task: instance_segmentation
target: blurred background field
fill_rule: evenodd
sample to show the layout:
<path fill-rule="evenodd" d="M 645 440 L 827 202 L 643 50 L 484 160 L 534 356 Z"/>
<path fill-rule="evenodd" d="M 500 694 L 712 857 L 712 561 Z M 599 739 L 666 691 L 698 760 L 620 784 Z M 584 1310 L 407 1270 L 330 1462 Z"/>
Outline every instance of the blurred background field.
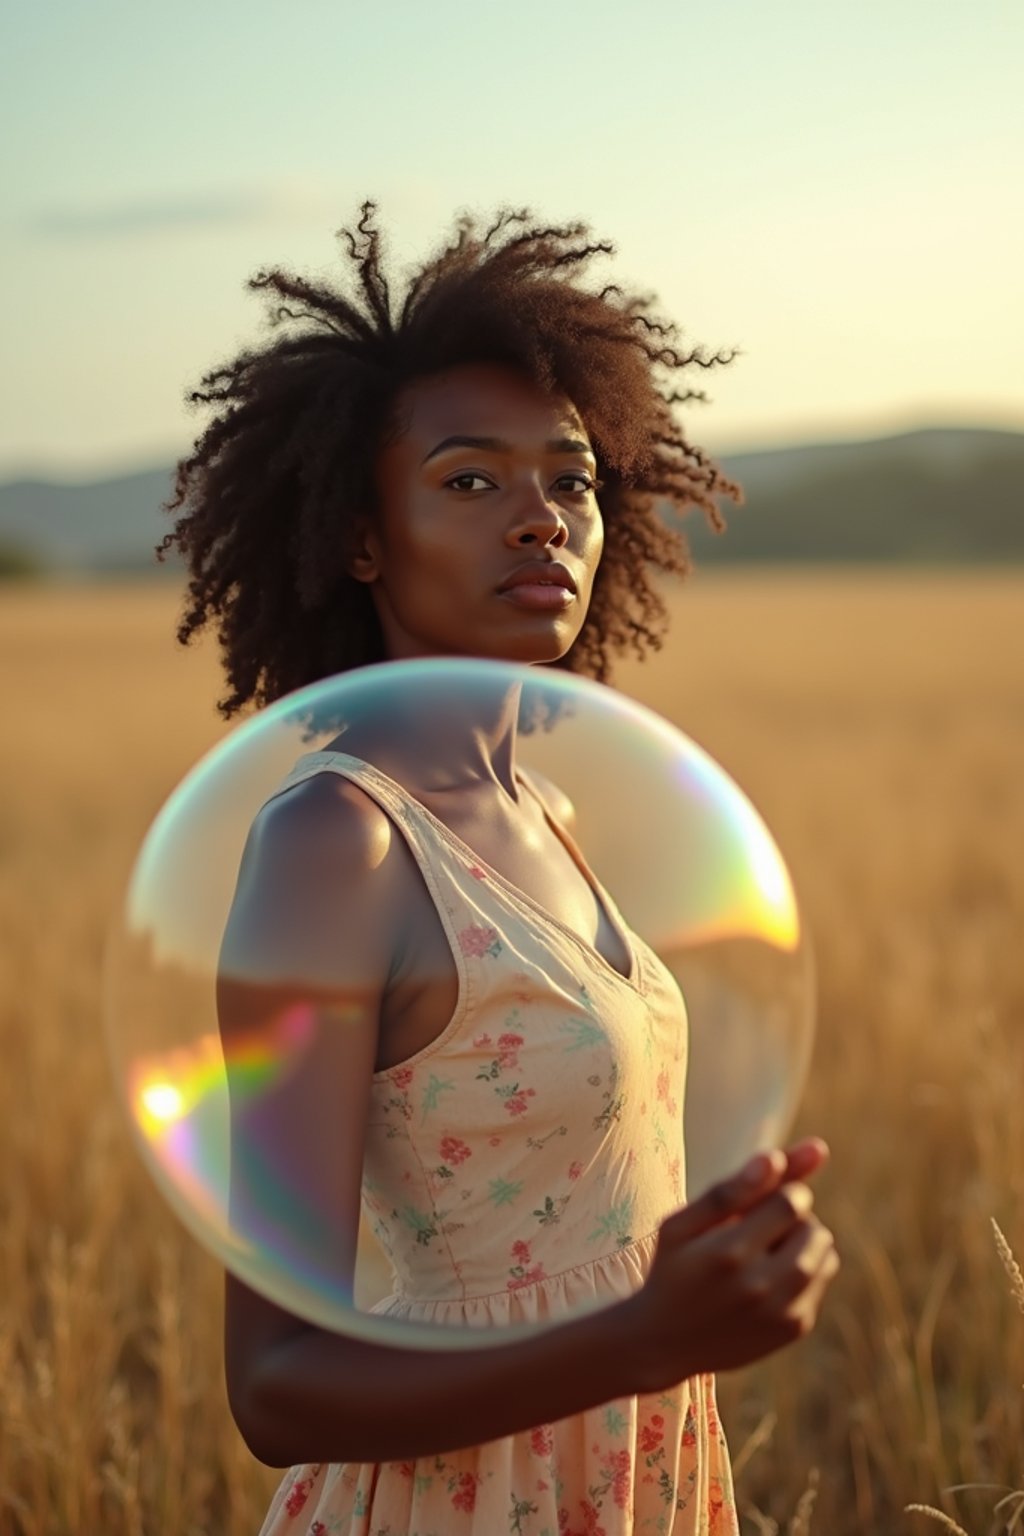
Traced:
<path fill-rule="evenodd" d="M 1019 1259 L 1024 1251 L 1024 970 L 1020 962 L 1024 912 L 1024 573 L 776 568 L 702 571 L 666 595 L 674 613 L 671 643 L 647 664 L 622 663 L 615 683 L 671 717 L 725 765 L 765 815 L 792 867 L 819 954 L 820 1019 L 809 1083 L 793 1134 L 823 1134 L 833 1151 L 816 1196 L 845 1263 L 812 1336 L 751 1369 L 719 1376 L 719 1398 L 734 1462 L 744 1534 L 786 1529 L 808 1484 L 817 1490 L 805 1529 L 836 1536 L 938 1529 L 906 1503 L 936 1504 L 973 1533 L 1008 1529 L 990 1513 L 1001 1494 L 1024 1483 L 1024 1323 L 992 1239 L 994 1217 Z M 249 1457 L 227 1412 L 222 1376 L 220 1271 L 178 1226 L 139 1163 L 115 1100 L 101 1036 L 100 965 L 106 923 L 147 824 L 178 779 L 226 729 L 213 708 L 221 686 L 213 640 L 185 652 L 172 639 L 179 594 L 173 583 L 8 585 L 0 593 L 5 712 L 0 767 L 0 1525 L 2 1536 L 255 1534 L 279 1474 Z M 964 1482 L 989 1488 L 942 1494 Z"/>

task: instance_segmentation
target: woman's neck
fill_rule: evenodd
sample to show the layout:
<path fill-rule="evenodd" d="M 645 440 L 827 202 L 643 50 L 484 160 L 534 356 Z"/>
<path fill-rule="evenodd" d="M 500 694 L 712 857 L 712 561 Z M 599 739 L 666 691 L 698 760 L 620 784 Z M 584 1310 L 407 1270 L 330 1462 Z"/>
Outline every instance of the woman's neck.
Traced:
<path fill-rule="evenodd" d="M 385 717 L 359 720 L 348 727 L 330 747 L 367 760 L 412 791 L 441 795 L 491 786 L 518 804 L 521 795 L 515 776 L 515 755 L 521 684 L 474 683 L 471 688 L 467 680 L 466 688 L 444 692 L 432 688 L 418 694 L 412 688 L 392 701 Z"/>

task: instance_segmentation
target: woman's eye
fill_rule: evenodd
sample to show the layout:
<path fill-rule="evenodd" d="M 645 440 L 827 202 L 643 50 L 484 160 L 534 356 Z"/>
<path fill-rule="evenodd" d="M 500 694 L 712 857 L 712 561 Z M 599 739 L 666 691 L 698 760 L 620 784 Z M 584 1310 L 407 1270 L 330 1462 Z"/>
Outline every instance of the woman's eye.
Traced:
<path fill-rule="evenodd" d="M 560 477 L 560 480 L 573 480 L 579 482 L 583 488 L 575 494 L 583 494 L 600 489 L 604 482 L 593 479 L 587 475 L 580 473 L 573 473 Z"/>
<path fill-rule="evenodd" d="M 568 494 L 582 495 L 602 488 L 603 482 L 592 478 L 580 471 L 561 475 L 556 483 L 560 485 L 566 481 L 575 481 L 580 488 Z M 473 482 L 480 482 L 483 486 L 491 485 L 490 481 L 481 474 L 474 472 L 466 472 L 451 478 L 445 482 L 446 486 L 469 492 L 474 489 Z"/>
<path fill-rule="evenodd" d="M 490 484 L 482 475 L 468 472 L 452 478 L 446 484 L 454 487 L 460 485 L 460 482 L 470 482 L 478 480 L 485 484 Z M 463 489 L 470 489 L 473 487 L 464 486 Z"/>

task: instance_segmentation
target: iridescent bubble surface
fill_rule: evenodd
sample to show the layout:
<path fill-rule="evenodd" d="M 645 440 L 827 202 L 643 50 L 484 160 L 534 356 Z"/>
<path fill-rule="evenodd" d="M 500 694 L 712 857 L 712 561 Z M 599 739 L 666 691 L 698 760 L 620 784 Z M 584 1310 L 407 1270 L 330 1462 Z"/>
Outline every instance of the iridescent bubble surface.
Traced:
<path fill-rule="evenodd" d="M 355 1336 L 424 1348 L 472 1347 L 512 1339 L 615 1297 L 562 1295 L 558 1315 L 530 1302 L 543 1268 L 541 1241 L 586 1200 L 589 1224 L 640 1271 L 650 1254 L 622 1213 L 637 1214 L 613 1165 L 588 1190 L 586 1159 L 574 1161 L 574 1096 L 564 1094 L 549 1122 L 520 1072 L 544 1023 L 545 890 L 558 892 L 562 937 L 580 938 L 580 978 L 598 970 L 566 1048 L 613 1036 L 617 980 L 597 946 L 630 935 L 678 1041 L 681 1103 L 654 1061 L 646 1087 L 640 1054 L 618 1086 L 645 1099 L 624 1158 L 642 1186 L 644 1160 L 673 1150 L 646 1099 L 681 1118 L 678 1205 L 789 1131 L 803 1089 L 815 1027 L 813 957 L 789 870 L 768 828 L 746 795 L 705 751 L 664 719 L 618 692 L 560 670 L 457 657 L 363 667 L 292 694 L 236 728 L 171 794 L 144 840 L 109 938 L 105 1022 L 112 1063 L 139 1150 L 160 1190 L 189 1229 L 233 1274 L 300 1318 Z M 530 1007 L 510 996 L 506 1033 L 475 1035 L 470 997 L 457 1035 L 460 1082 L 487 1086 L 474 1134 L 503 1162 L 480 1202 L 466 1177 L 475 1143 L 459 1134 L 457 1075 L 447 1074 L 446 1016 L 412 1052 L 420 1098 L 408 1101 L 400 1017 L 381 1024 L 383 997 L 443 998 L 456 947 L 437 946 L 442 911 L 412 857 L 405 812 L 386 821 L 407 859 L 370 927 L 355 871 L 335 854 L 336 793 L 368 765 L 385 787 L 424 807 L 444 854 L 465 852 L 464 869 L 509 898 L 532 934 Z M 556 1136 L 568 1178 L 524 1215 L 513 1267 L 494 1281 L 503 1305 L 483 1308 L 459 1261 L 514 1206 L 521 1148 L 541 1149 Z M 423 1191 L 404 1202 L 395 1157 L 423 1155 L 409 1140 L 443 1102 Z M 462 976 L 502 944 L 486 923 L 460 932 Z M 449 1257 L 468 1304 L 438 1294 L 438 1255 Z M 609 1124 L 622 1113 L 623 1094 L 607 1094 Z M 475 827 L 493 862 L 464 833 Z M 495 849 L 511 849 L 505 871 Z"/>

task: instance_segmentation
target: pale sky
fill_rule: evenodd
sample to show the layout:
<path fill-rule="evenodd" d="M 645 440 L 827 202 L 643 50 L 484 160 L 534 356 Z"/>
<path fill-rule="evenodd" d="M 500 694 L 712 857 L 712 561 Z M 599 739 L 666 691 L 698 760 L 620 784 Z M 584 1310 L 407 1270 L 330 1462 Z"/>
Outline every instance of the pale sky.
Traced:
<path fill-rule="evenodd" d="M 688 342 L 743 349 L 740 359 L 700 379 L 713 401 L 684 415 L 688 434 L 713 452 L 956 423 L 1024 428 L 1024 198 L 1024 4 L 1019 0 L 603 0 L 384 0 L 356 5 L 343 0 L 181 0 L 159 6 L 110 0 L 7 0 L 0 23 L 0 345 L 0 477 L 39 473 L 69 480 L 157 466 L 187 452 L 209 417 L 183 403 L 205 372 L 267 336 L 263 298 L 245 289 L 246 278 L 273 264 L 311 275 L 345 271 L 334 231 L 353 222 L 364 197 L 376 198 L 399 278 L 445 240 L 461 207 L 488 215 L 504 204 L 530 207 L 543 222 L 587 221 L 618 253 L 593 264 L 587 277 L 652 292 Z"/>

